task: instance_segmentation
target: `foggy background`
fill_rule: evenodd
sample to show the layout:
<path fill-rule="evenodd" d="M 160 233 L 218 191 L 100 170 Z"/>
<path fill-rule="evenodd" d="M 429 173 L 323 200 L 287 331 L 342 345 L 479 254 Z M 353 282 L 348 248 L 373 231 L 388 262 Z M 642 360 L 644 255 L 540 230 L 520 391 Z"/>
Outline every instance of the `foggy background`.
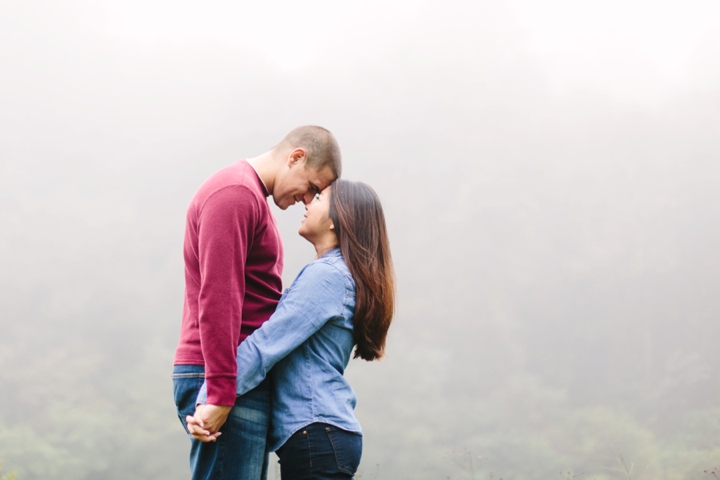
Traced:
<path fill-rule="evenodd" d="M 366 2 L 25 2 L 0 0 L 0 459 L 19 479 L 188 479 L 187 440 L 175 415 L 170 374 L 181 318 L 183 280 L 182 247 L 185 211 L 196 188 L 214 172 L 240 158 L 263 154 L 296 125 L 319 124 L 334 132 L 342 147 L 345 178 L 367 182 L 377 190 L 385 207 L 398 280 L 398 312 L 388 340 L 388 358 L 380 362 L 351 361 L 347 374 L 359 397 L 357 413 L 365 431 L 361 479 L 601 479 L 632 478 L 711 479 L 704 471 L 720 465 L 720 195 L 720 4 L 711 0 L 577 2 L 561 0 Z M 296 234 L 303 208 L 275 212 L 286 248 L 285 285 L 313 255 L 312 247 Z"/>

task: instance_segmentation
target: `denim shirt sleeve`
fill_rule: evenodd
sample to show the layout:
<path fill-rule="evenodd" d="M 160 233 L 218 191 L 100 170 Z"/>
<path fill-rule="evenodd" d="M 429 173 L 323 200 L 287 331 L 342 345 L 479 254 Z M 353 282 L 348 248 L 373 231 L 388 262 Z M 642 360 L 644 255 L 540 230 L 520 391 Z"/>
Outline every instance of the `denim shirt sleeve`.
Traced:
<path fill-rule="evenodd" d="M 271 317 L 265 323 L 242 342 L 237 351 L 238 374 L 237 379 L 237 394 L 241 395 L 248 392 L 260 383 L 275 364 L 295 349 L 332 319 L 342 316 L 348 293 L 345 277 L 337 267 L 322 261 L 315 261 L 304 268 L 297 277 Z M 196 403 L 206 403 L 207 396 L 206 385 L 202 385 Z"/>

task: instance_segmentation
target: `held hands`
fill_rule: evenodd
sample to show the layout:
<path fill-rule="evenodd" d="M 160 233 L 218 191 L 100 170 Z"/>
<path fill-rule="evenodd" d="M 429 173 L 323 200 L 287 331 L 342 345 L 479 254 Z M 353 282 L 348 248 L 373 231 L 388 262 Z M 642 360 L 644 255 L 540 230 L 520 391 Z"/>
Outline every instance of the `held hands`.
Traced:
<path fill-rule="evenodd" d="M 188 430 L 193 438 L 202 442 L 214 442 L 222 433 L 218 431 L 226 421 L 232 406 L 203 405 L 197 405 L 194 416 L 187 415 L 186 419 Z"/>

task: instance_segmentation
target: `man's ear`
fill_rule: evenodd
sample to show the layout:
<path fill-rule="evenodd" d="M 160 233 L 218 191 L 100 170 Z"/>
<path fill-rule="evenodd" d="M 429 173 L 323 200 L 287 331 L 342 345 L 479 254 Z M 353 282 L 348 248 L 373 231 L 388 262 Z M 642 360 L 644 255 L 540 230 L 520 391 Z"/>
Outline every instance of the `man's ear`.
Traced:
<path fill-rule="evenodd" d="M 302 148 L 298 147 L 291 152 L 288 157 L 288 166 L 291 167 L 297 164 L 303 164 L 306 159 L 306 151 Z"/>

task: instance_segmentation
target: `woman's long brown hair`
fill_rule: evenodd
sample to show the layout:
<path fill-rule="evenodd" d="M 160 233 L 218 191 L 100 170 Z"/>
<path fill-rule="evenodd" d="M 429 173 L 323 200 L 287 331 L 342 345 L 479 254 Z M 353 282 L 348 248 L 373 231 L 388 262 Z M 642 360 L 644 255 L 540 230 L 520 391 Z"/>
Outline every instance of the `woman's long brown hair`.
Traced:
<path fill-rule="evenodd" d="M 374 190 L 364 183 L 338 179 L 332 184 L 329 213 L 337 234 L 341 251 L 350 272 L 356 284 L 356 304 L 354 318 L 354 333 L 356 348 L 354 356 L 369 361 L 383 357 L 387 333 L 394 314 L 395 302 L 395 280 L 385 220 L 380 200 Z"/>

